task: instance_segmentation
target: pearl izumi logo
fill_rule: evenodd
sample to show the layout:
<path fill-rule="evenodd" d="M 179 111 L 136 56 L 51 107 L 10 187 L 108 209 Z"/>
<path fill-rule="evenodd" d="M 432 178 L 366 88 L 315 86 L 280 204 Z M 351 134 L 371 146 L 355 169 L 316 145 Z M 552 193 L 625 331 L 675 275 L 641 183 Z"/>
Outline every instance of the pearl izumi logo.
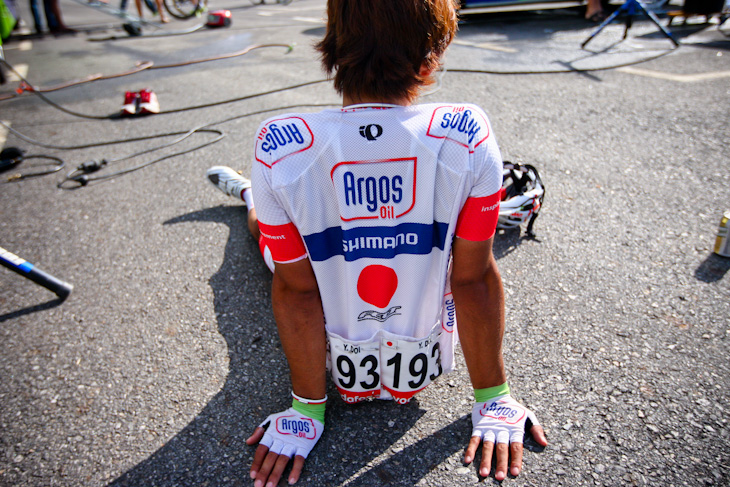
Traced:
<path fill-rule="evenodd" d="M 360 126 L 359 131 L 360 135 L 365 138 L 369 141 L 374 141 L 383 134 L 383 129 L 380 125 L 374 124 L 368 124 L 370 125 Z"/>

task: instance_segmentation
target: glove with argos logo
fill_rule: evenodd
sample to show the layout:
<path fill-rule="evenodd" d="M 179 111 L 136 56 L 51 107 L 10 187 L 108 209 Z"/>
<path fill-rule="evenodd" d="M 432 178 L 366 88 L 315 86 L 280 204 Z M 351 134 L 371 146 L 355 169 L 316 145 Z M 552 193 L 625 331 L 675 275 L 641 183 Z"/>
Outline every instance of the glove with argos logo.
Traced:
<path fill-rule="evenodd" d="M 510 393 L 492 398 L 485 402 L 478 402 L 473 406 L 472 417 L 473 426 L 472 437 L 476 436 L 488 442 L 499 443 L 523 443 L 526 419 L 530 419 L 533 425 L 539 425 L 535 415 L 529 410 L 512 398 Z"/>
<path fill-rule="evenodd" d="M 259 426 L 267 429 L 259 444 L 268 447 L 271 452 L 291 458 L 297 455 L 306 458 L 321 437 L 324 427 L 323 423 L 318 420 L 306 416 L 298 412 L 293 408 L 268 416 Z"/>

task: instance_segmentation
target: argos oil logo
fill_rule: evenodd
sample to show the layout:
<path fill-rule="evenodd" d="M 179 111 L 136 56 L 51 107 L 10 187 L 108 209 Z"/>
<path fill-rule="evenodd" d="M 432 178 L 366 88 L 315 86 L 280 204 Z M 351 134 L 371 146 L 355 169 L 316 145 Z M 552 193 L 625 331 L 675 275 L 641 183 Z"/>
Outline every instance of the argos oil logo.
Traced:
<path fill-rule="evenodd" d="M 498 401 L 489 405 L 485 404 L 480 411 L 480 415 L 498 420 L 511 425 L 517 424 L 526 416 L 526 409 L 516 403 L 505 404 Z"/>
<path fill-rule="evenodd" d="M 291 416 L 289 417 L 283 417 L 277 418 L 276 425 L 277 432 L 282 434 L 295 436 L 300 438 L 313 439 L 316 437 L 316 431 L 314 423 L 311 419 L 302 417 L 299 418 Z"/>
<path fill-rule="evenodd" d="M 257 136 L 255 151 L 256 160 L 270 167 L 288 156 L 307 150 L 312 146 L 314 139 L 312 132 L 306 122 L 301 117 L 290 117 L 270 121 L 262 128 Z"/>
<path fill-rule="evenodd" d="M 489 137 L 489 126 L 482 114 L 466 107 L 462 106 L 444 106 L 436 108 L 432 115 L 427 134 L 430 137 L 447 139 L 455 142 L 465 147 L 471 148 L 476 147 Z"/>
<path fill-rule="evenodd" d="M 408 213 L 415 206 L 416 196 L 415 188 L 417 161 L 415 157 L 372 161 L 356 161 L 342 162 L 334 166 L 331 172 L 332 182 L 337 192 L 342 221 L 348 221 L 363 219 L 396 219 Z"/>
<path fill-rule="evenodd" d="M 449 293 L 444 296 L 444 299 L 442 313 L 442 327 L 446 332 L 451 333 L 453 332 L 456 321 L 456 315 L 455 304 L 451 293 Z"/>

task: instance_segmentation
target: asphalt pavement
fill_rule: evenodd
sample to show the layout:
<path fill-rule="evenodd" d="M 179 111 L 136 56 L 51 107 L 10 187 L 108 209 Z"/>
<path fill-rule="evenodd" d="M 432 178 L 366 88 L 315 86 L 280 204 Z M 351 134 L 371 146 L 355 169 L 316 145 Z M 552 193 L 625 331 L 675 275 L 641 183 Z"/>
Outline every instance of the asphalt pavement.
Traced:
<path fill-rule="evenodd" d="M 287 6 L 214 0 L 212 7 L 232 10 L 232 26 L 218 29 L 199 28 L 202 18 L 143 28 L 144 37 L 129 37 L 116 17 L 70 0 L 60 0 L 66 23 L 78 31 L 75 35 L 18 36 L 4 44 L 5 58 L 47 98 L 17 91 L 17 79 L 0 86 L 0 118 L 24 137 L 0 128 L 0 146 L 21 148 L 29 158 L 2 177 L 48 170 L 60 159 L 66 166 L 57 173 L 0 184 L 0 245 L 75 287 L 67 300 L 4 268 L 0 269 L 0 484 L 24 486 L 250 486 L 248 470 L 254 451 L 244 441 L 264 416 L 290 405 L 288 372 L 270 308 L 271 277 L 245 227 L 245 208 L 207 184 L 205 170 L 220 163 L 250 173 L 254 132 L 263 117 L 292 110 L 311 111 L 340 101 L 324 77 L 312 46 L 323 34 L 324 0 L 296 0 Z M 422 101 L 475 102 L 488 112 L 505 160 L 536 165 L 546 185 L 546 198 L 531 240 L 519 231 L 500 231 L 494 244 L 506 291 L 505 359 L 513 395 L 536 412 L 551 442 L 544 450 L 528 439 L 523 473 L 502 483 L 515 486 L 730 485 L 730 276 L 730 260 L 712 253 L 720 218 L 730 207 L 730 26 L 697 18 L 671 27 L 678 49 L 650 22 L 639 16 L 624 41 L 624 23 L 611 24 L 582 49 L 581 45 L 594 29 L 575 9 L 467 16 L 448 54 L 440 84 Z M 348 407 L 330 384 L 326 432 L 306 463 L 301 486 L 456 486 L 498 483 L 461 462 L 470 433 L 471 389 L 460 353 L 457 372 L 440 378 L 406 406 L 376 401 Z M 118 117 L 125 92 L 151 88 L 159 98 L 161 114 L 143 117 Z M 64 177 L 82 163 L 107 161 L 85 186 Z M 22 18 L 32 28 L 29 6 L 21 1 Z"/>

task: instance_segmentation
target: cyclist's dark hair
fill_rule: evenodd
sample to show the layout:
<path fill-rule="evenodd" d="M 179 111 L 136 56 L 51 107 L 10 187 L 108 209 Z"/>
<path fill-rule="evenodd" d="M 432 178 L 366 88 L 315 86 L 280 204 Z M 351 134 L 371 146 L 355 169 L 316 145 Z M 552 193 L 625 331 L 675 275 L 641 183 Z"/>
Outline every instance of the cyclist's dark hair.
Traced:
<path fill-rule="evenodd" d="M 458 30 L 455 0 L 327 0 L 327 25 L 325 37 L 315 47 L 320 52 L 324 69 L 331 76 L 334 70 L 334 86 L 338 93 L 360 98 L 396 99 L 405 97 L 411 101 L 417 96 L 419 88 L 433 83 L 431 76 L 424 76 L 421 71 L 422 66 L 428 71 L 437 70 L 442 56 Z"/>

